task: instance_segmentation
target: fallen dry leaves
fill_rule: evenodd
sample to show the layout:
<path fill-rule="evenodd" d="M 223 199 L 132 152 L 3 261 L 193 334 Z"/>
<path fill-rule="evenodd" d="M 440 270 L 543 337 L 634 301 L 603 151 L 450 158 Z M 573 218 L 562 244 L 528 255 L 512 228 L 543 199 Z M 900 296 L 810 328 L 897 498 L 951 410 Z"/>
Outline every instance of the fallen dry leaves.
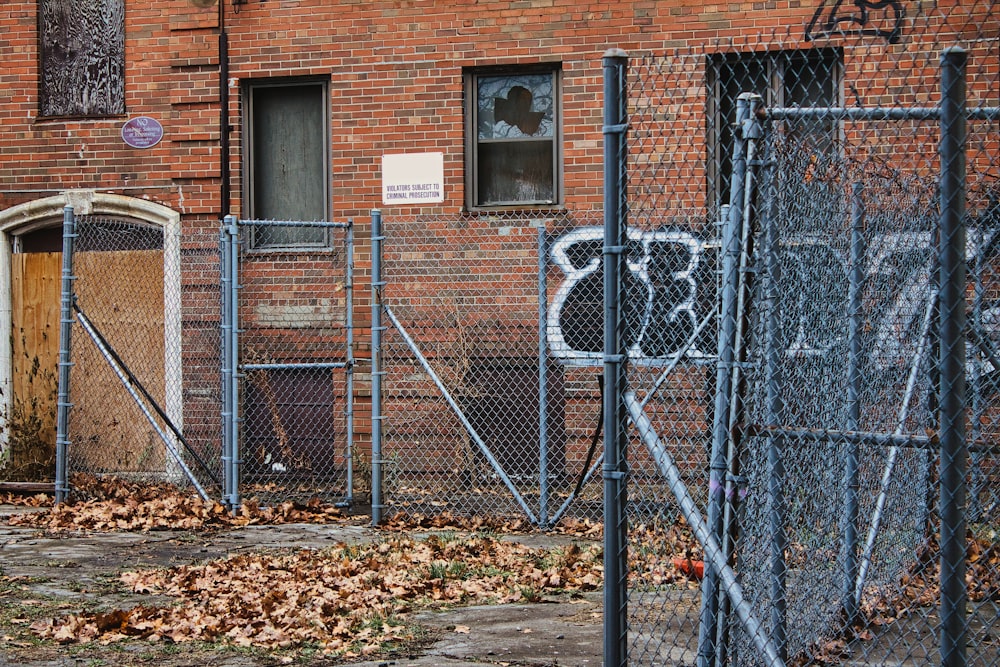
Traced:
<path fill-rule="evenodd" d="M 27 495 L 22 493 L 5 492 L 0 494 L 0 505 L 10 505 L 26 507 L 44 507 L 53 503 L 53 497 L 51 494 L 41 493 L 31 495 Z"/>
<path fill-rule="evenodd" d="M 217 501 L 205 501 L 191 490 L 184 490 L 168 483 L 134 482 L 117 478 L 101 478 L 85 475 L 74 475 L 71 480 L 72 494 L 68 500 L 43 512 L 12 515 L 6 519 L 12 525 L 38 528 L 53 532 L 80 531 L 112 531 L 197 530 L 261 524 L 345 522 L 349 520 L 340 509 L 313 499 L 306 502 L 285 502 L 269 507 L 260 507 L 254 499 L 246 500 L 236 514 Z"/>
<path fill-rule="evenodd" d="M 417 539 L 396 535 L 364 545 L 343 545 L 323 550 L 303 550 L 287 554 L 242 554 L 204 564 L 125 573 L 120 579 L 135 592 L 177 597 L 179 605 L 167 607 L 142 606 L 105 613 L 89 613 L 35 623 L 31 629 L 40 636 L 62 642 L 110 642 L 130 637 L 158 641 L 223 641 L 242 646 L 281 648 L 314 645 L 329 653 L 364 655 L 391 644 L 412 639 L 412 627 L 405 621 L 411 610 L 444 605 L 530 601 L 552 591 L 590 591 L 601 587 L 602 560 L 600 547 L 572 545 L 551 550 L 531 548 L 484 534 L 450 535 Z"/>

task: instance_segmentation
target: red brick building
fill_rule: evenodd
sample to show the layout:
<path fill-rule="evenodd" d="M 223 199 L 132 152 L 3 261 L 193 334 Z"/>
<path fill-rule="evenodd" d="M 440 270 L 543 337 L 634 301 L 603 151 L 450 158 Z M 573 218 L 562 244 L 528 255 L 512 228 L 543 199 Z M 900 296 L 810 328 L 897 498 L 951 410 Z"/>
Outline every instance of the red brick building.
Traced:
<path fill-rule="evenodd" d="M 783 50 L 795 52 L 806 83 L 783 102 L 839 106 L 848 94 L 834 73 L 847 71 L 879 77 L 877 62 L 853 60 L 838 48 L 845 35 L 865 35 L 888 54 L 915 48 L 945 8 L 926 11 L 909 2 L 867 3 L 863 13 L 826 0 L 771 0 L 764 2 L 519 0 L 514 2 L 409 0 L 94 0 L 87 2 L 10 0 L 0 18 L 0 147 L 0 342 L 0 368 L 4 393 L 22 369 L 9 308 L 15 254 L 57 248 L 62 206 L 72 203 L 78 214 L 130 219 L 165 228 L 164 300 L 166 344 L 181 348 L 183 370 L 162 371 L 177 391 L 171 409 L 207 442 L 213 441 L 218 418 L 218 284 L 217 253 L 221 217 L 357 221 L 357 356 L 365 357 L 370 255 L 366 238 L 369 210 L 380 207 L 388 214 L 495 215 L 523 211 L 573 220 L 573 213 L 598 210 L 602 202 L 602 54 L 611 46 L 633 55 L 688 48 L 714 50 L 719 63 L 733 57 L 749 76 L 775 80 L 767 51 L 752 45 L 759 35 L 781 33 Z M 438 153 L 442 155 L 443 201 L 397 206 L 383 199 L 383 156 Z M 327 256 L 323 230 L 295 228 L 251 238 L 256 247 L 298 253 L 298 262 Z M 998 35 L 996 10 L 984 9 L 962 25 L 974 33 Z M 686 137 L 702 153 L 723 150 L 707 136 Z M 152 139 L 135 136 L 137 118 L 153 119 Z M 705 89 L 706 114 L 724 111 Z M 716 189 L 706 182 L 701 196 L 709 209 Z M 358 432 L 366 431 L 363 403 L 358 403 Z M 725 89 L 726 82 L 704 73 L 711 84 Z"/>

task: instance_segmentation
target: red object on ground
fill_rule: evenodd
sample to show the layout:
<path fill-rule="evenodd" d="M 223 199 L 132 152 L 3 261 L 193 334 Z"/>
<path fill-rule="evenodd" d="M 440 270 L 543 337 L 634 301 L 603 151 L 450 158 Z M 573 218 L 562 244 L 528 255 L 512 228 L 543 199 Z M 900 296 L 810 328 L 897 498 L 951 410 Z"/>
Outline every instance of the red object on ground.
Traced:
<path fill-rule="evenodd" d="M 704 563 L 700 560 L 693 560 L 689 558 L 680 557 L 672 559 L 674 566 L 683 574 L 689 577 L 694 578 L 699 580 L 703 578 L 704 574 Z"/>

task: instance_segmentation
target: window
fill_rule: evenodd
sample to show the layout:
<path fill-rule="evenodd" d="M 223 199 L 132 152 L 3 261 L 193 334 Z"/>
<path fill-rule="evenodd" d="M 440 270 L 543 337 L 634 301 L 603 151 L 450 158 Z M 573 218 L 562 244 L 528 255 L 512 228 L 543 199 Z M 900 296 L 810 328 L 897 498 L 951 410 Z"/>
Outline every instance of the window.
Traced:
<path fill-rule="evenodd" d="M 561 201 L 560 180 L 559 69 L 550 67 L 542 69 L 536 67 L 498 70 L 476 70 L 466 74 L 467 124 L 466 190 L 468 207 L 473 208 L 497 207 L 552 206 Z"/>
<path fill-rule="evenodd" d="M 38 25 L 40 61 L 39 94 L 41 116 L 100 117 L 125 114 L 124 90 L 125 36 L 124 0 L 40 0 L 38 7 Z"/>
<path fill-rule="evenodd" d="M 709 63 L 708 83 L 709 87 L 709 192 L 714 193 L 716 205 L 727 202 L 732 163 L 733 135 L 732 126 L 735 121 L 737 97 L 744 92 L 754 92 L 762 96 L 767 106 L 833 107 L 841 105 L 840 78 L 842 56 L 837 49 L 815 49 L 811 50 L 760 54 L 724 54 L 712 57 Z M 792 136 L 817 152 L 827 151 L 836 144 L 838 124 L 834 121 L 801 120 L 786 123 L 785 136 Z"/>
<path fill-rule="evenodd" d="M 251 219 L 289 221 L 323 221 L 329 219 L 328 100 L 328 82 L 324 80 L 288 80 L 279 82 L 249 82 L 245 89 L 247 115 L 244 135 L 248 140 L 246 209 Z M 303 226 L 254 227 L 253 247 L 326 247 L 328 238 L 325 228 Z"/>

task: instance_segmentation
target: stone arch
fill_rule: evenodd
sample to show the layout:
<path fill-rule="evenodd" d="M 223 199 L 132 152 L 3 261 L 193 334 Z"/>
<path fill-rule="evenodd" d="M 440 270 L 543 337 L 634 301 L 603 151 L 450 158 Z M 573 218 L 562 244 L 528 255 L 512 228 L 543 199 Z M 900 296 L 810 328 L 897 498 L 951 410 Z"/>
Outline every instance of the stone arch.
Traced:
<path fill-rule="evenodd" d="M 103 215 L 119 217 L 158 226 L 163 230 L 164 292 L 164 346 L 166 413 L 179 429 L 182 424 L 181 314 L 179 306 L 181 291 L 180 266 L 180 214 L 165 206 L 143 199 L 88 190 L 71 190 L 52 196 L 28 202 L 0 211 L 0 424 L 11 407 L 13 365 L 11 339 L 12 329 L 11 273 L 12 267 L 13 238 L 18 235 L 47 227 L 61 226 L 66 207 L 72 207 L 75 215 Z M 0 442 L 0 454 L 6 449 L 6 442 Z"/>

